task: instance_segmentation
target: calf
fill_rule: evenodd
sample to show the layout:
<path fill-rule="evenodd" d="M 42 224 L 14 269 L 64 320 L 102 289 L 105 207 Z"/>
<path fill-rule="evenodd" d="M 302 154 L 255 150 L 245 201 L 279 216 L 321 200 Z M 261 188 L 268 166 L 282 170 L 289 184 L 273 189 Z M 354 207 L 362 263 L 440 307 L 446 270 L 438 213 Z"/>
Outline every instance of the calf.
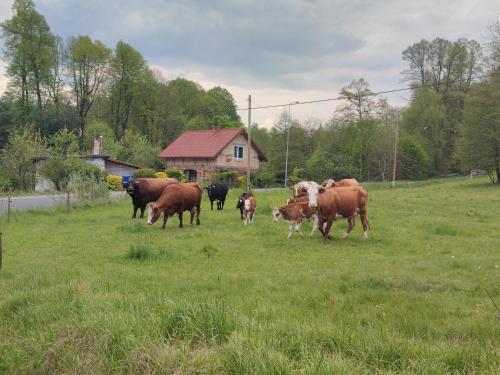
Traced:
<path fill-rule="evenodd" d="M 213 201 L 217 199 L 217 210 L 221 210 L 223 209 L 227 193 L 228 193 L 228 186 L 224 184 L 214 184 L 207 187 L 206 186 L 208 196 L 211 204 L 211 210 L 213 210 Z"/>
<path fill-rule="evenodd" d="M 132 218 L 136 218 L 137 209 L 141 210 L 140 218 L 143 218 L 145 209 L 148 203 L 157 201 L 163 192 L 163 191 L 167 185 L 179 183 L 175 178 L 136 178 L 138 179 L 129 180 L 125 186 L 127 192 L 132 199 L 133 207 L 133 213 Z"/>
<path fill-rule="evenodd" d="M 336 181 L 332 179 L 329 179 L 324 181 L 321 185 L 321 186 L 325 188 L 336 187 L 357 186 L 359 186 L 359 182 L 355 179 L 344 179 L 337 181 Z"/>
<path fill-rule="evenodd" d="M 363 238 L 366 239 L 369 226 L 367 214 L 367 204 L 368 194 L 364 189 L 359 186 L 343 187 L 325 189 L 321 187 L 320 192 L 317 198 L 318 226 L 323 236 L 323 242 L 330 238 L 329 232 L 334 221 L 338 218 L 344 218 L 348 219 L 348 227 L 343 239 L 347 239 L 354 225 L 354 219 L 357 214 L 360 215 L 363 228 Z"/>
<path fill-rule="evenodd" d="M 255 197 L 251 195 L 244 200 L 244 209 L 243 213 L 244 219 L 244 223 L 245 225 L 253 223 L 253 218 L 255 213 L 256 207 L 257 206 Z"/>
<path fill-rule="evenodd" d="M 148 224 L 153 225 L 163 213 L 164 217 L 164 221 L 162 227 L 164 229 L 169 216 L 173 216 L 174 214 L 178 214 L 179 220 L 179 227 L 183 228 L 183 211 L 190 211 L 191 215 L 190 222 L 192 226 L 194 217 L 196 214 L 196 224 L 199 225 L 200 207 L 201 202 L 202 190 L 197 183 L 184 183 L 182 184 L 172 184 L 166 187 L 157 202 L 149 204 L 148 209 Z"/>
<path fill-rule="evenodd" d="M 301 199 L 301 202 L 296 202 L 288 203 L 284 206 L 280 208 L 274 208 L 273 213 L 273 222 L 275 223 L 281 218 L 287 221 L 289 226 L 289 231 L 288 238 L 292 236 L 293 228 L 302 236 L 303 235 L 300 229 L 303 222 L 313 220 L 313 228 L 310 235 L 312 236 L 318 227 L 318 221 L 316 213 L 313 209 L 309 207 L 308 202 Z"/>
<path fill-rule="evenodd" d="M 244 211 L 244 204 L 245 200 L 251 196 L 252 196 L 252 194 L 247 192 L 244 192 L 239 196 L 236 208 L 240 210 L 240 217 L 242 221 L 244 219 L 243 215 Z"/>

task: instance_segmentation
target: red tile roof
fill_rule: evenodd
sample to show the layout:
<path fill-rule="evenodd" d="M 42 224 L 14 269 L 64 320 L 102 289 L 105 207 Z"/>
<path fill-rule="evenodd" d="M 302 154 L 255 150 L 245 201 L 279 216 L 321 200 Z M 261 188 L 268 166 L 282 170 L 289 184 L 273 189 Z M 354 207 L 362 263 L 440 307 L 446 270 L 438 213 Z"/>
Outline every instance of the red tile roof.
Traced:
<path fill-rule="evenodd" d="M 187 131 L 182 134 L 173 142 L 159 154 L 159 157 L 166 158 L 215 158 L 222 150 L 228 144 L 241 133 L 246 139 L 247 135 L 245 129 L 239 128 L 233 129 L 215 129 L 207 130 Z M 259 155 L 260 160 L 267 161 L 266 157 L 252 140 L 252 145 Z"/>

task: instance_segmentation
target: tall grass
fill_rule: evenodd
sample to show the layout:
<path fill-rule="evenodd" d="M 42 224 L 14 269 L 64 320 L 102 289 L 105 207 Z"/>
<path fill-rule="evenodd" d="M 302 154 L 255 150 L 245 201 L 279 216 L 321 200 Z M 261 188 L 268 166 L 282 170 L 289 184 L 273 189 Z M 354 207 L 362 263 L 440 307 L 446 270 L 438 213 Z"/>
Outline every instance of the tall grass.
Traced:
<path fill-rule="evenodd" d="M 368 211 L 372 228 L 367 241 L 361 241 L 359 221 L 350 240 L 340 240 L 346 223 L 335 221 L 332 231 L 334 239 L 323 246 L 320 237 L 286 239 L 287 223 L 273 224 L 269 208 L 285 203 L 289 191 L 256 192 L 258 206 L 254 224 L 243 229 L 235 204 L 239 191 L 230 191 L 225 211 L 211 211 L 205 197 L 201 212 L 202 225 L 180 229 L 170 221 L 164 231 L 139 219 L 130 221 L 130 201 L 66 212 L 56 211 L 13 214 L 10 224 L 0 217 L 4 245 L 3 264 L 0 274 L 0 373 L 51 373 L 210 374 L 498 374 L 500 330 L 494 301 L 499 306 L 500 239 L 496 209 L 499 193 L 483 180 L 457 180 L 399 185 L 395 190 L 381 184 L 368 184 L 369 198 Z"/>

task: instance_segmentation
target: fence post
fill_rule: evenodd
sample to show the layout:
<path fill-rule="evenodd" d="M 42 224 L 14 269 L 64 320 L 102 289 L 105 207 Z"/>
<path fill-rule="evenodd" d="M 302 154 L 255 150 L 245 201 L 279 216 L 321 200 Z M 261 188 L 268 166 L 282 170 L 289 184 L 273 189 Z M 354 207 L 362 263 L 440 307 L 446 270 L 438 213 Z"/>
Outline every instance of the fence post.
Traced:
<path fill-rule="evenodd" d="M 70 193 L 68 189 L 66 197 L 66 211 L 68 211 L 69 213 L 70 209 Z"/>
<path fill-rule="evenodd" d="M 10 216 L 11 202 L 11 198 L 9 195 L 7 198 L 7 223 L 11 222 L 10 221 Z"/>
<path fill-rule="evenodd" d="M 2 263 L 2 257 L 3 249 L 2 238 L 2 234 L 0 231 L 0 269 L 1 271 Z"/>

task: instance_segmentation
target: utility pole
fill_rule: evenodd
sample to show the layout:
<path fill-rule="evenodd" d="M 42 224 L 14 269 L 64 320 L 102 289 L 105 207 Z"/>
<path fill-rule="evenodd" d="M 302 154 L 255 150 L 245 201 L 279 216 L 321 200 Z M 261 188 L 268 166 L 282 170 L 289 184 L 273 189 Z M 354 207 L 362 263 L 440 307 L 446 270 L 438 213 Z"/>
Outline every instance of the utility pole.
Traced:
<path fill-rule="evenodd" d="M 287 187 L 288 173 L 288 163 L 289 143 L 289 130 L 291 122 L 291 118 L 290 109 L 292 104 L 299 104 L 298 100 L 297 102 L 289 103 L 288 108 L 288 116 L 285 128 L 286 132 L 286 145 L 285 166 L 285 171 L 284 186 Z"/>
<path fill-rule="evenodd" d="M 249 95 L 248 100 L 248 126 L 247 147 L 247 168 L 246 185 L 247 192 L 251 192 L 251 180 L 250 182 L 251 175 L 250 171 L 251 163 L 251 95 Z"/>
<path fill-rule="evenodd" d="M 397 159 L 397 146 L 399 135 L 399 115 L 398 115 L 395 126 L 395 131 L 394 150 L 393 170 L 392 182 L 391 184 L 392 188 L 396 188 L 396 179 Z"/>

